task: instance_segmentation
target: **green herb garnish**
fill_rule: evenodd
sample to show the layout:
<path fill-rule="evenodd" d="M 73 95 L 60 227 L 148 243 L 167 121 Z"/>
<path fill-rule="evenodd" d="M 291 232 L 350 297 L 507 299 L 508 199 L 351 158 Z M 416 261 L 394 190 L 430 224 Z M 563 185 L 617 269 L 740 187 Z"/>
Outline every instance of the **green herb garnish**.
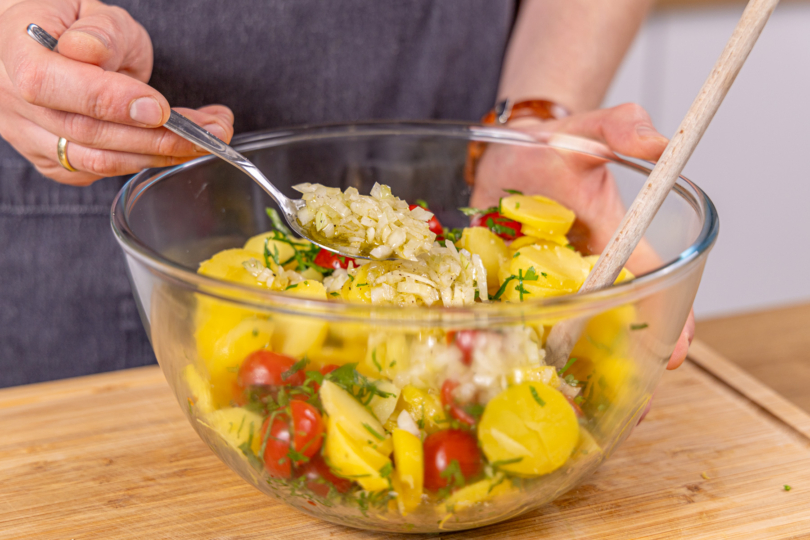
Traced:
<path fill-rule="evenodd" d="M 363 423 L 362 426 L 378 440 L 380 441 L 384 441 L 385 437 L 379 433 L 367 423 Z"/>
<path fill-rule="evenodd" d="M 546 402 L 540 397 L 535 388 L 536 387 L 529 385 L 530 390 L 531 394 L 534 400 L 542 407 L 546 406 Z"/>
<path fill-rule="evenodd" d="M 422 199 L 416 199 L 415 203 L 419 206 L 426 210 L 428 209 L 428 205 L 426 201 Z"/>
<path fill-rule="evenodd" d="M 379 372 L 382 372 L 382 368 L 376 357 L 376 348 L 375 348 L 372 353 L 372 361 L 375 366 Z"/>
<path fill-rule="evenodd" d="M 307 365 L 309 361 L 307 357 L 305 357 L 300 360 L 294 363 L 289 369 L 290 370 L 284 371 L 281 375 L 282 381 L 283 381 L 294 375 L 294 374 L 302 369 Z"/>
<path fill-rule="evenodd" d="M 446 468 L 440 473 L 440 477 L 446 480 L 450 486 L 458 488 L 463 486 L 465 482 L 465 479 L 460 467 L 459 461 L 454 459 L 450 461 Z"/>
<path fill-rule="evenodd" d="M 558 370 L 558 376 L 562 376 L 577 360 L 577 358 L 570 358 L 564 366 L 564 367 Z"/>
<path fill-rule="evenodd" d="M 516 190 L 508 189 L 503 189 L 503 191 L 509 194 L 514 195 L 524 195 L 524 193 L 520 191 Z"/>
<path fill-rule="evenodd" d="M 296 288 L 298 286 L 297 282 L 296 284 L 292 284 L 287 286 L 285 289 L 286 290 L 288 290 Z"/>
<path fill-rule="evenodd" d="M 630 326 L 630 330 L 633 331 L 646 329 L 649 325 L 646 323 L 642 323 L 638 324 L 631 324 Z"/>
<path fill-rule="evenodd" d="M 784 489 L 785 491 L 789 491 L 793 488 L 789 485 L 784 485 Z"/>
<path fill-rule="evenodd" d="M 490 465 L 494 468 L 496 468 L 520 462 L 525 458 L 521 457 L 511 459 L 505 460 L 499 460 L 491 463 Z"/>

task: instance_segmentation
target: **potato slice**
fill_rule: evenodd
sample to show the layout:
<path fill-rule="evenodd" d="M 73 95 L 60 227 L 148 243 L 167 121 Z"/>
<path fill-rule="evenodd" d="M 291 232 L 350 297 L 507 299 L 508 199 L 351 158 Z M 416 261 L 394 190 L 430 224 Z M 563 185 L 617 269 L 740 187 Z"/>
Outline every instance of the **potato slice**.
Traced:
<path fill-rule="evenodd" d="M 625 267 L 621 271 L 614 283 L 615 284 L 630 280 L 635 279 L 635 275 Z M 590 255 L 582 258 L 588 263 L 590 267 L 589 272 L 592 270 L 598 259 L 600 255 Z"/>
<path fill-rule="evenodd" d="M 194 365 L 187 365 L 182 372 L 182 377 L 185 381 L 188 388 L 193 405 L 199 413 L 206 414 L 213 410 L 213 404 L 210 383 L 202 377 Z"/>
<path fill-rule="evenodd" d="M 487 478 L 466 486 L 456 491 L 449 497 L 445 500 L 445 511 L 450 512 L 456 512 L 470 507 L 476 504 L 495 499 L 513 491 L 516 491 L 509 480 L 505 478 L 503 474 L 499 473 L 492 478 Z"/>
<path fill-rule="evenodd" d="M 487 284 L 488 288 L 497 290 L 499 285 L 498 278 L 498 273 L 499 269 L 511 256 L 503 240 L 488 229 L 484 227 L 470 227 L 464 229 L 458 246 L 480 256 L 487 274 Z"/>
<path fill-rule="evenodd" d="M 394 476 L 394 487 L 397 493 L 397 501 L 400 513 L 404 516 L 413 511 L 420 505 L 423 488 L 424 466 L 423 446 L 420 439 L 407 431 L 400 429 L 395 429 L 392 435 L 396 468 Z"/>
<path fill-rule="evenodd" d="M 570 229 L 576 217 L 575 213 L 554 200 L 541 196 L 512 195 L 502 199 L 500 205 L 501 214 L 531 228 L 532 233 L 530 236 L 552 240 L 564 237 Z M 530 234 L 523 230 L 523 234 Z"/>
<path fill-rule="evenodd" d="M 382 425 L 373 414 L 348 392 L 333 382 L 325 380 L 320 388 L 319 392 L 324 409 L 329 417 L 340 424 L 346 435 L 358 444 L 367 446 L 386 456 L 392 452 L 392 445 L 391 441 Z"/>
<path fill-rule="evenodd" d="M 526 382 L 510 387 L 488 402 L 479 424 L 478 437 L 482 450 L 490 462 L 502 462 L 501 470 L 522 476 L 537 476 L 547 474 L 559 468 L 567 461 L 579 438 L 579 428 L 573 408 L 561 393 L 540 382 Z"/>
<path fill-rule="evenodd" d="M 402 390 L 396 407 L 386 423 L 386 427 L 392 432 L 396 427 L 398 414 L 405 409 L 411 416 L 428 434 L 446 428 L 446 424 L 441 423 L 445 420 L 445 414 L 439 397 L 435 394 L 431 394 L 424 390 L 419 389 L 411 385 L 406 385 Z"/>
<path fill-rule="evenodd" d="M 506 286 L 501 299 L 514 302 L 573 293 L 580 288 L 588 274 L 590 266 L 579 253 L 550 242 L 540 242 L 517 250 L 508 267 L 502 267 L 499 277 L 502 285 L 510 276 L 514 276 Z M 524 294 L 520 294 L 519 288 L 521 281 L 517 276 L 530 276 L 522 280 Z"/>
<path fill-rule="evenodd" d="M 377 387 L 382 391 L 390 395 L 384 398 L 375 395 L 369 404 L 369 406 L 380 423 L 385 424 L 395 409 L 398 401 L 400 389 L 392 383 L 385 380 L 383 380 L 377 383 Z"/>
<path fill-rule="evenodd" d="M 312 317 L 308 317 L 288 315 L 276 315 L 274 319 L 277 328 L 273 338 L 273 350 L 295 358 L 300 358 L 321 345 L 326 337 L 327 323 Z M 322 300 L 326 300 L 326 291 L 322 283 L 314 280 L 306 280 L 288 288 L 285 293 L 289 295 Z"/>
<path fill-rule="evenodd" d="M 340 476 L 357 481 L 365 489 L 371 491 L 378 491 L 390 488 L 389 481 L 381 475 L 381 471 L 391 470 L 392 465 L 389 459 L 369 446 L 357 443 L 343 428 L 347 425 L 340 420 L 330 416 L 327 422 L 327 434 L 324 446 L 324 454 L 334 472 Z"/>
<path fill-rule="evenodd" d="M 237 449 L 246 442 L 250 442 L 252 451 L 256 456 L 260 452 L 262 440 L 261 435 L 262 417 L 256 413 L 240 407 L 229 407 L 214 411 L 205 417 L 202 423 L 214 429 L 228 444 Z"/>

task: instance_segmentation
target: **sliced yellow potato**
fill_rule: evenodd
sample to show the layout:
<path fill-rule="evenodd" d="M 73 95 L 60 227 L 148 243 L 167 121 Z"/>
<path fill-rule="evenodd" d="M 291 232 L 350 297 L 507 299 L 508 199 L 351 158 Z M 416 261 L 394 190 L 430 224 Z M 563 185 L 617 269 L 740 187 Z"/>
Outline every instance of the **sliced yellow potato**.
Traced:
<path fill-rule="evenodd" d="M 503 474 L 499 473 L 492 478 L 487 478 L 466 486 L 456 491 L 445 500 L 445 511 L 450 512 L 455 512 L 460 511 L 480 503 L 488 501 L 504 495 L 515 490 L 509 480 L 505 478 Z"/>
<path fill-rule="evenodd" d="M 509 279 L 501 298 L 507 301 L 520 301 L 574 293 L 579 289 L 586 278 L 590 269 L 589 265 L 579 253 L 550 242 L 541 241 L 535 244 L 524 247 L 515 252 L 509 264 L 502 267 L 499 278 L 502 285 Z"/>
<path fill-rule="evenodd" d="M 273 338 L 273 350 L 295 358 L 300 358 L 321 345 L 326 337 L 327 323 L 316 318 L 290 315 L 276 315 L 274 319 L 276 326 L 276 331 Z M 326 299 L 326 290 L 321 282 L 313 280 L 307 280 L 288 287 L 285 293 L 294 296 L 322 300 Z"/>
<path fill-rule="evenodd" d="M 233 389 L 239 367 L 247 356 L 254 351 L 269 348 L 274 331 L 274 324 L 267 320 L 256 317 L 249 317 L 238 322 L 220 337 L 213 346 L 210 355 L 203 358 L 210 377 L 213 400 L 216 406 L 223 406 L 229 403 L 233 395 Z M 210 325 L 204 325 L 197 330 L 200 335 L 211 330 Z"/>
<path fill-rule="evenodd" d="M 389 381 L 385 380 L 381 380 L 376 383 L 377 387 L 382 391 L 390 395 L 384 398 L 377 395 L 374 396 L 369 404 L 369 407 L 379 421 L 384 425 L 395 409 L 397 404 L 400 391 L 398 387 Z"/>
<path fill-rule="evenodd" d="M 460 248 L 468 250 L 470 253 L 479 255 L 487 273 L 487 285 L 489 289 L 497 289 L 499 285 L 498 278 L 498 271 L 502 264 L 509 260 L 511 255 L 503 240 L 488 229 L 484 227 L 470 227 L 464 229 L 459 244 Z"/>
<path fill-rule="evenodd" d="M 357 481 L 365 489 L 371 491 L 377 491 L 389 489 L 389 480 L 381 475 L 381 471 L 391 471 L 392 464 L 389 459 L 369 446 L 356 442 L 343 428 L 343 422 L 330 416 L 327 421 L 327 433 L 324 445 L 324 454 L 334 472 L 340 476 Z"/>
<path fill-rule="evenodd" d="M 385 425 L 390 432 L 397 427 L 397 418 L 402 410 L 406 410 L 417 424 L 428 433 L 431 433 L 446 428 L 445 415 L 439 396 L 417 388 L 411 385 L 406 385 L 402 390 L 396 407 Z"/>
<path fill-rule="evenodd" d="M 227 281 L 255 286 L 267 289 L 266 282 L 260 281 L 250 273 L 246 269 L 242 264 L 253 259 L 260 262 L 261 266 L 264 267 L 264 263 L 261 256 L 254 252 L 243 249 L 235 248 L 222 251 L 216 254 L 211 258 L 201 263 L 198 272 L 199 274 Z"/>
<path fill-rule="evenodd" d="M 294 253 L 293 247 L 284 242 L 273 240 L 274 232 L 270 231 L 251 237 L 245 244 L 242 249 L 264 256 L 265 239 L 267 239 L 267 246 L 270 253 L 274 256 L 276 248 L 278 251 L 278 259 L 281 264 L 293 257 Z M 307 246 L 308 242 L 302 240 L 302 246 Z"/>
<path fill-rule="evenodd" d="M 529 225 L 523 225 L 521 231 L 525 235 L 529 237 L 552 242 L 559 245 L 565 246 L 569 244 L 567 237 L 563 234 L 550 234 L 541 229 L 538 229 Z"/>
<path fill-rule="evenodd" d="M 520 248 L 535 244 L 541 241 L 541 239 L 535 237 L 529 236 L 523 236 L 516 239 L 509 244 L 508 248 L 510 251 L 510 257 L 513 256 L 514 252 L 520 249 Z"/>
<path fill-rule="evenodd" d="M 424 465 L 423 447 L 420 439 L 407 431 L 400 429 L 395 429 L 392 435 L 396 468 L 394 475 L 394 487 L 397 493 L 397 501 L 400 512 L 403 516 L 415 510 L 420 505 L 423 489 Z"/>
<path fill-rule="evenodd" d="M 262 440 L 260 433 L 263 420 L 261 416 L 256 413 L 240 407 L 229 407 L 214 411 L 204 418 L 204 423 L 213 429 L 230 445 L 237 450 L 240 445 L 250 441 L 252 450 L 255 456 L 260 452 Z"/>
<path fill-rule="evenodd" d="M 386 456 L 392 452 L 392 445 L 391 441 L 382 425 L 373 414 L 354 397 L 345 390 L 333 382 L 325 380 L 320 388 L 319 392 L 324 409 L 330 418 L 340 424 L 348 437 L 358 444 L 367 446 Z"/>
<path fill-rule="evenodd" d="M 371 303 L 371 288 L 368 283 L 368 271 L 369 265 L 363 265 L 357 270 L 356 274 L 345 283 L 341 291 L 341 296 L 349 302 L 366 303 Z"/>
<path fill-rule="evenodd" d="M 556 470 L 566 462 L 579 438 L 579 428 L 573 408 L 561 393 L 542 383 L 525 382 L 510 387 L 488 403 L 479 424 L 478 437 L 482 450 L 490 462 L 501 462 L 500 469 L 521 476 L 540 476 Z"/>
<path fill-rule="evenodd" d="M 570 229 L 576 217 L 575 213 L 554 200 L 541 196 L 512 195 L 502 199 L 500 205 L 501 214 L 531 228 L 534 237 L 551 239 L 565 236 Z M 524 229 L 524 234 L 528 234 Z"/>
<path fill-rule="evenodd" d="M 615 284 L 634 279 L 636 277 L 626 268 L 622 268 L 621 272 L 614 283 Z M 589 273 L 591 269 L 592 270 L 598 259 L 600 255 L 591 255 L 583 257 L 585 261 L 589 264 L 590 268 Z"/>

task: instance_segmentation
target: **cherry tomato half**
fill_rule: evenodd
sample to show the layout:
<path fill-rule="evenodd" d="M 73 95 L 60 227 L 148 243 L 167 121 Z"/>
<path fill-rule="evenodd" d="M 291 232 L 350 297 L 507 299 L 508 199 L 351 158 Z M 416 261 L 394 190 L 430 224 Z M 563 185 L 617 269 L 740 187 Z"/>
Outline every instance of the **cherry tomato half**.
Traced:
<path fill-rule="evenodd" d="M 352 484 L 351 480 L 339 477 L 333 474 L 320 454 L 317 454 L 310 459 L 310 461 L 297 468 L 298 475 L 307 479 L 307 487 L 316 494 L 322 497 L 328 496 L 330 484 L 340 493 L 347 493 L 351 488 Z"/>
<path fill-rule="evenodd" d="M 296 451 L 309 458 L 315 455 L 320 449 L 323 441 L 324 425 L 323 419 L 319 411 L 312 405 L 303 401 L 295 401 L 290 403 L 294 433 L 293 438 L 293 445 Z"/>
<path fill-rule="evenodd" d="M 291 420 L 289 415 L 285 413 L 277 414 L 273 419 L 263 456 L 266 469 L 271 476 L 282 478 L 290 478 L 292 470 L 289 453 L 291 444 L 295 451 L 307 458 L 311 458 L 317 454 L 322 445 L 324 429 L 324 422 L 322 416 L 314 406 L 302 401 L 293 400 L 290 404 Z M 265 440 L 270 417 L 263 422 L 260 436 Z M 296 466 L 303 465 L 306 461 L 302 459 L 295 462 Z"/>
<path fill-rule="evenodd" d="M 330 251 L 323 249 L 321 249 L 316 256 L 313 262 L 317 265 L 324 268 L 335 269 L 341 268 L 345 269 L 348 268 L 349 262 L 355 263 L 353 258 L 342 256 Z"/>
<path fill-rule="evenodd" d="M 288 455 L 291 436 L 289 426 L 289 420 L 286 414 L 279 414 L 274 417 L 263 456 L 265 467 L 270 476 L 278 478 L 289 478 L 291 475 L 291 464 Z M 261 433 L 262 441 L 264 441 L 268 427 L 270 418 L 267 418 L 262 425 Z"/>
<path fill-rule="evenodd" d="M 285 372 L 289 371 L 296 362 L 293 358 L 266 350 L 259 350 L 248 355 L 240 367 L 237 376 L 237 385 L 241 391 L 253 386 L 274 386 L 291 385 L 298 386 L 304 383 L 305 375 L 304 370 L 299 370 L 294 373 L 285 376 Z"/>
<path fill-rule="evenodd" d="M 451 416 L 460 422 L 471 426 L 475 424 L 476 422 L 475 418 L 464 410 L 455 400 L 452 393 L 458 385 L 458 383 L 449 379 L 444 381 L 441 390 L 441 397 L 442 403 L 449 411 Z"/>
<path fill-rule="evenodd" d="M 471 226 L 476 227 L 476 226 L 488 228 L 498 236 L 505 240 L 514 240 L 524 235 L 521 231 L 522 225 L 518 222 L 505 217 L 500 214 L 496 211 L 477 215 L 471 219 Z"/>
<path fill-rule="evenodd" d="M 424 442 L 424 487 L 431 491 L 436 491 L 449 485 L 456 487 L 454 476 L 448 473 L 443 478 L 442 474 L 455 460 L 458 464 L 460 471 L 466 481 L 480 474 L 483 467 L 482 455 L 478 447 L 475 436 L 469 432 L 460 430 L 450 429 L 435 432 L 427 437 Z"/>
<path fill-rule="evenodd" d="M 437 235 L 443 235 L 443 228 L 438 220 L 435 215 L 428 221 L 429 230 Z M 409 206 L 409 210 L 412 210 L 416 208 L 422 206 L 410 204 Z"/>

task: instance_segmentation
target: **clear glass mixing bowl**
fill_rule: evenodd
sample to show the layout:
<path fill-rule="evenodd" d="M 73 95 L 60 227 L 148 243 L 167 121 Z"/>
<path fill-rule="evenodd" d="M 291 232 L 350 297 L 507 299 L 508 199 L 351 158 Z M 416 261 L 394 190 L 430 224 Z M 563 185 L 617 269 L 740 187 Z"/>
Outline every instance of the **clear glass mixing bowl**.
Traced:
<path fill-rule="evenodd" d="M 199 264 L 221 250 L 242 246 L 247 239 L 272 227 L 264 208 L 273 205 L 267 195 L 248 177 L 215 157 L 203 157 L 171 169 L 141 171 L 124 186 L 112 208 L 112 227 L 123 250 L 141 317 L 162 369 L 191 425 L 221 460 L 257 489 L 315 517 L 355 527 L 404 532 L 460 530 L 498 522 L 552 501 L 591 474 L 631 432 L 648 403 L 685 322 L 719 226 L 714 205 L 696 185 L 681 177 L 658 213 L 642 245 L 647 266 L 654 259 L 656 268 L 635 267 L 637 278 L 596 293 L 516 303 L 479 304 L 471 308 L 399 308 L 323 301 L 265 291 L 196 274 Z M 341 412 L 344 431 L 373 413 L 386 428 L 403 407 L 419 420 L 420 438 L 458 425 L 441 405 L 442 378 L 451 371 L 459 372 L 459 331 L 471 336 L 477 360 L 464 371 L 488 399 L 526 383 L 538 389 L 559 375 L 552 367 L 542 368 L 543 343 L 552 325 L 573 316 L 589 321 L 571 356 L 578 359 L 561 375 L 577 387 L 575 435 L 557 433 L 554 418 L 533 424 L 521 416 L 536 405 L 516 402 L 492 413 L 487 433 L 507 446 L 518 443 L 518 453 L 527 451 L 515 429 L 535 429 L 526 436 L 543 448 L 525 458 L 549 465 L 528 473 L 519 458 L 500 464 L 489 455 L 469 477 L 449 473 L 438 480 L 447 487 L 418 490 L 423 480 L 397 476 L 417 462 L 400 452 L 391 458 L 390 434 L 381 432 L 345 451 L 368 452 L 367 444 L 379 451 L 360 465 L 378 467 L 366 474 L 353 474 L 321 459 L 299 462 L 280 474 L 268 466 L 263 411 L 245 407 L 232 388 L 241 364 L 251 349 L 272 349 L 309 362 L 307 369 L 354 363 L 367 378 L 394 381 L 389 401 Z M 469 206 L 474 186 L 485 200 L 488 173 L 529 191 L 565 201 L 598 183 L 615 181 L 617 206 L 628 205 L 650 172 L 647 164 L 621 159 L 594 141 L 559 135 L 529 135 L 504 129 L 439 123 L 370 123 L 271 131 L 244 136 L 234 144 L 289 196 L 296 195 L 290 186 L 304 181 L 368 192 L 374 181 L 389 185 L 401 199 L 424 199 L 445 227 L 468 225 L 469 219 L 457 208 Z M 591 200 L 590 214 L 609 216 L 574 228 L 572 241 L 582 249 L 598 252 L 622 212 L 593 212 L 609 203 Z M 476 172 L 467 161 L 470 144 L 487 143 Z M 402 379 L 403 370 L 421 370 L 429 375 Z M 323 446 L 349 444 L 330 437 L 328 430 Z M 513 367 L 531 361 L 531 373 Z M 496 372 L 509 358 L 514 363 L 506 371 Z M 487 454 L 481 428 L 478 444 Z"/>

